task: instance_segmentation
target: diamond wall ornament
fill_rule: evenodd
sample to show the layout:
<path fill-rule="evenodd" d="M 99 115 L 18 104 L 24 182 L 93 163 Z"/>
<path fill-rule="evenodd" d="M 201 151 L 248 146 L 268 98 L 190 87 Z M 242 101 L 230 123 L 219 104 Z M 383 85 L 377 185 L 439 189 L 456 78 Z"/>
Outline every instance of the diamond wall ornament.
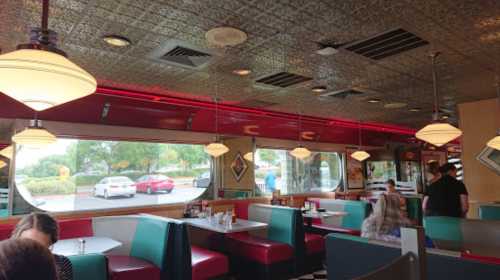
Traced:
<path fill-rule="evenodd" d="M 244 174 L 248 168 L 248 166 L 246 162 L 239 152 L 238 152 L 230 167 L 235 179 L 235 180 L 239 182 Z"/>

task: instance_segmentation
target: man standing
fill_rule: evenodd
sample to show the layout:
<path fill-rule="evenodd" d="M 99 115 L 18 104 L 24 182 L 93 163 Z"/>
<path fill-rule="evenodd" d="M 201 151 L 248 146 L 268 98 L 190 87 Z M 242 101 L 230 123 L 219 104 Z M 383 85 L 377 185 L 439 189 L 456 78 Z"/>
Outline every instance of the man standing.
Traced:
<path fill-rule="evenodd" d="M 424 213 L 429 216 L 440 216 L 461 217 L 465 217 L 469 208 L 468 193 L 464 184 L 460 181 L 456 179 L 456 174 L 457 170 L 454 164 L 448 163 L 440 167 L 440 172 L 442 173 L 442 177 L 430 185 L 427 189 L 423 202 Z"/>

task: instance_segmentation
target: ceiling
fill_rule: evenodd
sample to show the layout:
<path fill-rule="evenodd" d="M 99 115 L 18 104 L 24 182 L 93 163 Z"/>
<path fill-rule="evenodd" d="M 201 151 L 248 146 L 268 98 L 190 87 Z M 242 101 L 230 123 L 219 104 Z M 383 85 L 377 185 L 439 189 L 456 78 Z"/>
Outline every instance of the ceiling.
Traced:
<path fill-rule="evenodd" d="M 192 0 L 113 0 L 52 0 L 48 27 L 59 33 L 59 47 L 68 53 L 70 59 L 94 75 L 101 86 L 112 87 L 195 99 L 212 100 L 216 94 L 224 103 L 241 106 L 260 107 L 270 110 L 328 118 L 333 117 L 419 127 L 430 120 L 432 104 L 432 79 L 429 52 L 436 50 L 443 52 L 438 61 L 439 84 L 442 108 L 451 114 L 451 122 L 457 122 L 456 104 L 495 96 L 494 74 L 500 56 L 500 1 L 490 0 L 429 0 L 421 1 L 399 0 L 390 1 L 376 0 L 331 1 L 327 0 L 237 0 L 200 1 Z M 403 28 L 426 40 L 429 44 L 385 59 L 373 60 L 342 49 L 333 56 L 322 56 L 315 53 L 318 48 L 317 42 L 345 43 L 365 39 L 395 28 Z M 0 5 L 0 47 L 3 52 L 14 50 L 17 44 L 28 42 L 29 29 L 40 25 L 41 0 L 1 0 Z M 213 54 L 208 66 L 198 69 L 191 69 L 175 66 L 150 57 L 158 48 L 174 39 Z M 237 27 L 247 33 L 248 41 L 234 47 L 216 48 L 206 43 L 205 32 L 219 26 Z M 284 70 L 294 73 L 312 77 L 311 81 L 283 89 L 258 86 L 254 81 L 263 76 Z M 318 85 L 327 86 L 329 91 L 354 87 L 366 89 L 366 94 L 326 100 L 309 89 Z M 112 47 L 103 42 L 102 35 L 117 34 L 129 38 L 133 44 L 124 48 Z M 252 68 L 252 75 L 242 77 L 232 74 L 232 69 Z M 396 109 L 384 109 L 384 103 L 407 102 L 407 107 Z M 374 104 L 366 101 L 377 97 L 383 102 Z M 411 107 L 422 107 L 422 112 L 409 112 Z"/>

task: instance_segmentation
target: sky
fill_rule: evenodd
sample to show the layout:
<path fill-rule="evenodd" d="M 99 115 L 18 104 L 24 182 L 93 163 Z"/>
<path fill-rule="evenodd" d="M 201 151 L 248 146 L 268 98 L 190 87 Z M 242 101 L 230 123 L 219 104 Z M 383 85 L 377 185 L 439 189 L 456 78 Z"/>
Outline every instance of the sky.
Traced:
<path fill-rule="evenodd" d="M 36 163 L 40 159 L 49 155 L 60 155 L 64 154 L 71 143 L 74 143 L 79 140 L 71 139 L 57 139 L 56 143 L 50 145 L 42 149 L 28 149 L 21 147 L 20 151 L 16 152 L 16 169 L 21 169 L 25 167 Z"/>

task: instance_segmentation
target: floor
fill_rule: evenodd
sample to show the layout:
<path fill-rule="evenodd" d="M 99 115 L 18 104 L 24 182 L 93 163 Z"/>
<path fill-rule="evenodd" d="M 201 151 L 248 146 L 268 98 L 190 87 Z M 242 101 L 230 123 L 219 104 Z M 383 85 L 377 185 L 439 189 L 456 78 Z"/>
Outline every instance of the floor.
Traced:
<path fill-rule="evenodd" d="M 311 274 L 304 275 L 298 278 L 293 278 L 289 280 L 308 280 L 323 279 L 327 279 L 327 277 L 326 270 L 321 270 L 323 271 L 318 271 Z"/>

